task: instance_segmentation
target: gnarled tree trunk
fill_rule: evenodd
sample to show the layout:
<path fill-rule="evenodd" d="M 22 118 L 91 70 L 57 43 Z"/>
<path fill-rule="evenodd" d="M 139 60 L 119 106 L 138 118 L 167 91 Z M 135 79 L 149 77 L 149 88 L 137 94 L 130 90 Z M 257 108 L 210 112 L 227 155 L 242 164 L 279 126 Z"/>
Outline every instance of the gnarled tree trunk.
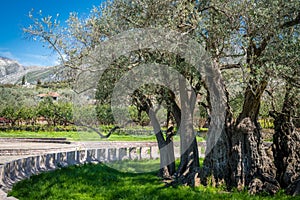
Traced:
<path fill-rule="evenodd" d="M 226 110 L 226 115 L 224 125 L 220 136 L 212 148 L 208 151 L 207 147 L 206 154 L 203 164 L 203 166 L 201 169 L 200 178 L 203 185 L 208 185 L 218 186 L 229 182 L 230 177 L 229 174 L 228 162 L 230 149 L 231 145 L 230 143 L 231 141 L 230 137 L 232 122 L 232 116 L 229 105 L 228 100 L 228 93 L 224 85 L 223 89 L 225 90 L 226 99 L 227 99 L 225 108 Z M 207 99 L 209 107 L 207 108 L 211 111 L 212 110 L 210 100 L 210 92 L 207 87 L 205 87 L 207 91 Z"/>
<path fill-rule="evenodd" d="M 261 192 L 267 192 L 273 194 L 279 190 L 279 184 L 276 179 L 276 170 L 272 160 L 271 155 L 267 155 L 267 148 L 262 141 L 261 132 L 261 128 L 258 123 L 257 119 L 258 117 L 261 97 L 267 85 L 266 81 L 263 80 L 258 83 L 256 81 L 250 82 L 251 85 L 247 87 L 245 94 L 245 98 L 242 112 L 239 116 L 233 130 L 231 137 L 231 149 L 229 157 L 229 162 L 230 172 L 232 175 L 230 185 L 241 189 L 245 187 L 249 187 L 249 192 L 253 194 Z"/>
<path fill-rule="evenodd" d="M 256 193 L 264 191 L 271 193 L 276 193 L 279 189 L 279 185 L 275 178 L 276 174 L 276 170 L 271 158 L 268 154 L 261 138 L 261 131 L 257 121 L 260 103 L 260 99 L 267 83 L 263 81 L 258 84 L 253 84 L 246 89 L 243 110 L 235 124 L 232 122 L 229 105 L 227 105 L 228 112 L 226 116 L 225 125 L 220 138 L 212 150 L 207 154 L 205 159 L 201 179 L 202 177 L 202 183 L 207 184 L 207 180 L 211 175 L 212 184 L 217 186 L 226 182 L 226 184 L 229 189 L 233 187 L 240 189 L 247 187 L 249 188 L 250 193 Z"/>
<path fill-rule="evenodd" d="M 277 168 L 277 175 L 276 177 L 280 184 L 282 188 L 287 189 L 288 194 L 296 195 L 300 195 L 300 133 L 296 131 L 293 122 L 293 117 L 295 114 L 294 112 L 297 99 L 296 96 L 298 91 L 294 88 L 288 86 L 286 90 L 285 98 L 283 104 L 282 111 L 279 113 L 274 112 L 270 113 L 274 118 L 275 133 L 273 137 L 273 147 L 274 161 Z"/>

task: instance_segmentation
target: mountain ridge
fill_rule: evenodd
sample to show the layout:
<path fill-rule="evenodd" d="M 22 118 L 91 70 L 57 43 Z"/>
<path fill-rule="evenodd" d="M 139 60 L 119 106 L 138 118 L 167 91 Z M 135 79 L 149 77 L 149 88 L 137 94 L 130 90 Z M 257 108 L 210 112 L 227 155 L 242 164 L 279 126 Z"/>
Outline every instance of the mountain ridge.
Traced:
<path fill-rule="evenodd" d="M 58 75 L 62 68 L 62 66 L 53 66 L 49 67 L 37 66 L 26 66 L 26 67 L 22 65 L 15 60 L 6 57 L 0 56 L 0 84 L 18 84 L 22 82 L 22 79 L 24 75 L 25 77 L 26 82 L 32 84 L 36 84 L 38 80 L 42 81 L 43 82 L 47 82 L 56 81 Z"/>
<path fill-rule="evenodd" d="M 24 66 L 20 65 L 17 61 L 10 59 L 6 57 L 2 57 L 1 55 L 0 60 L 0 78 L 16 73 L 20 72 L 25 70 Z"/>

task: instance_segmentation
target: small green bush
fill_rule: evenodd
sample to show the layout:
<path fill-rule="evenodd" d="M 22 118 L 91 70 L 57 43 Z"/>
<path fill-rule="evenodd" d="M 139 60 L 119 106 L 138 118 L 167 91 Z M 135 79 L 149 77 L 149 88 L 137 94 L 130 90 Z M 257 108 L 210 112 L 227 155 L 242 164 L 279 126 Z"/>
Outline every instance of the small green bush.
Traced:
<path fill-rule="evenodd" d="M 263 119 L 259 119 L 258 121 L 260 124 L 261 128 L 266 129 L 273 129 L 274 127 L 274 119 L 270 118 L 267 118 Z"/>

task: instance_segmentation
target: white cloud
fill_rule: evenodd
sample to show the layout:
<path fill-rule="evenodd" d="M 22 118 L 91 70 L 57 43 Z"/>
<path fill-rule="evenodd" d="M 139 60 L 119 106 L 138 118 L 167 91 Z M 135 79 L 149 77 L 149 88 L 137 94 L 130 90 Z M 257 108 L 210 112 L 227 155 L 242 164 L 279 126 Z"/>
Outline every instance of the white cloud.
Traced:
<path fill-rule="evenodd" d="M 29 54 L 22 54 L 22 59 L 19 60 L 20 63 L 25 66 L 51 66 L 58 65 L 59 63 L 58 59 L 56 55 L 47 55 Z"/>
<path fill-rule="evenodd" d="M 10 59 L 15 60 L 19 63 L 24 66 L 54 66 L 60 64 L 59 61 L 58 56 L 54 53 L 48 53 L 48 54 L 43 52 L 44 55 L 43 55 L 36 53 L 14 53 L 7 48 L 1 48 L 0 46 L 0 56 L 5 57 Z"/>
<path fill-rule="evenodd" d="M 8 58 L 15 60 L 17 60 L 17 57 L 14 56 L 13 53 L 12 53 L 9 51 L 6 50 L 8 49 L 0 48 L 0 56 Z"/>

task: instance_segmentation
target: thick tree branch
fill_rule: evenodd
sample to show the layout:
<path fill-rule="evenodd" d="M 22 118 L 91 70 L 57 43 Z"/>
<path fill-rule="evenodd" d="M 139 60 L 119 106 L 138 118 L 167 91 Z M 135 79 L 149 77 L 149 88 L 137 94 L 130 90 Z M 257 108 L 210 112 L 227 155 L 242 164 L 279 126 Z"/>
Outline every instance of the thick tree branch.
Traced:
<path fill-rule="evenodd" d="M 300 10 L 296 18 L 290 21 L 286 22 L 279 27 L 281 28 L 287 28 L 300 24 Z"/>
<path fill-rule="evenodd" d="M 273 37 L 275 33 L 270 33 L 272 34 L 267 35 L 263 40 L 261 43 L 260 47 L 255 49 L 255 54 L 256 56 L 260 56 L 261 54 L 265 49 L 268 44 L 268 43 L 272 37 Z M 290 21 L 286 22 L 279 26 L 280 29 L 287 28 L 300 24 L 300 12 L 299 12 L 296 18 Z"/>
<path fill-rule="evenodd" d="M 228 64 L 222 65 L 220 66 L 220 70 L 224 70 L 233 69 L 241 68 L 241 64 L 239 63 L 237 64 Z"/>

